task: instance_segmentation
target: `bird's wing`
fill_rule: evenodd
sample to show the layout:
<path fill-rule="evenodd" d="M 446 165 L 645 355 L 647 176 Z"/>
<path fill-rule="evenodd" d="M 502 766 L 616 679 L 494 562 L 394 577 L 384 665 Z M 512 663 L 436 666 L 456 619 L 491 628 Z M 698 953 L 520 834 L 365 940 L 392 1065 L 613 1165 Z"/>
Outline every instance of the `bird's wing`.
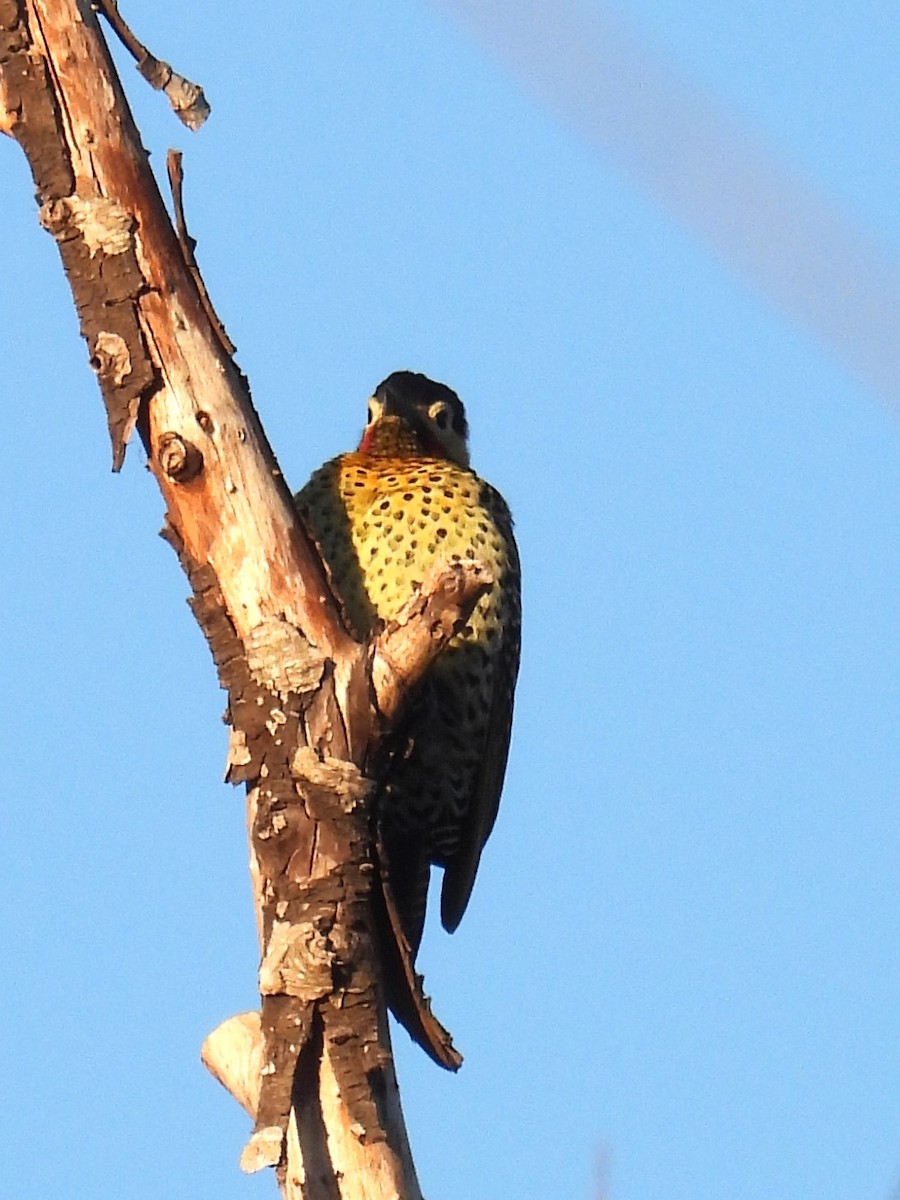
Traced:
<path fill-rule="evenodd" d="M 520 573 L 518 555 L 512 531 L 512 521 L 505 503 L 493 489 L 485 486 L 490 493 L 491 505 L 504 533 L 509 549 L 508 577 L 504 584 L 505 602 L 509 605 L 502 642 L 497 651 L 490 713 L 480 765 L 460 833 L 459 849 L 448 862 L 445 870 L 441 896 L 441 920 L 446 930 L 451 933 L 458 927 L 469 901 L 483 848 L 496 820 L 507 762 L 512 724 L 514 692 L 520 657 Z"/>

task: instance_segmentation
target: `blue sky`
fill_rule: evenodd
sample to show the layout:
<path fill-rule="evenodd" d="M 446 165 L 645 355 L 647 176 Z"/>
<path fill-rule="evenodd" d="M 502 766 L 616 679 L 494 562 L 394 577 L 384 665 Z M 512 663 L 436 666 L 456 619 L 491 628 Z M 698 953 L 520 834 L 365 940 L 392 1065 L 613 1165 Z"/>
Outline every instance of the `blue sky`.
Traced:
<path fill-rule="evenodd" d="M 154 51 L 206 85 L 214 116 L 190 136 L 126 66 L 138 120 L 158 168 L 171 144 L 185 150 L 187 212 L 202 268 L 288 479 L 299 486 L 313 466 L 356 441 L 370 388 L 392 369 L 413 367 L 451 383 L 468 403 L 475 466 L 505 493 L 515 513 L 525 572 L 525 643 L 513 750 L 501 814 L 464 924 L 451 940 L 432 921 L 421 958 L 436 1006 L 467 1058 L 458 1077 L 444 1075 L 397 1034 L 398 1067 L 417 1165 L 428 1200 L 487 1197 L 641 1200 L 894 1200 L 900 1187 L 900 889 L 900 637 L 898 633 L 900 425 L 895 397 L 852 363 L 897 314 L 900 21 L 892 5 L 643 2 L 580 8 L 586 31 L 612 19 L 631 47 L 610 87 L 654 97 L 643 132 L 578 124 L 452 0 L 267 6 L 265 24 L 210 3 L 133 2 L 126 11 Z M 271 1178 L 243 1179 L 236 1167 L 248 1120 L 196 1061 L 202 1037 L 226 1015 L 254 1006 L 256 953 L 240 794 L 223 786 L 223 703 L 172 552 L 157 538 L 162 506 L 134 446 L 121 477 L 111 477 L 103 415 L 51 240 L 37 228 L 29 177 L 16 145 L 0 143 L 0 198 L 9 270 L 0 294 L 7 690 L 2 951 L 3 1054 L 0 1195 L 240 1200 L 276 1194 Z M 643 169 L 670 116 L 660 78 L 713 114 L 768 166 L 773 186 L 793 185 L 883 271 L 882 303 L 829 339 L 790 299 L 816 293 L 805 277 L 774 301 L 741 256 L 749 235 L 767 262 L 790 261 L 797 246 L 735 205 L 733 241 L 712 245 L 702 202 L 674 207 L 669 186 L 688 153 L 669 133 L 672 173 Z M 539 47 L 569 3 L 522 4 L 519 24 Z M 573 78 L 596 46 L 588 32 Z M 697 171 L 720 169 L 718 149 Z"/>

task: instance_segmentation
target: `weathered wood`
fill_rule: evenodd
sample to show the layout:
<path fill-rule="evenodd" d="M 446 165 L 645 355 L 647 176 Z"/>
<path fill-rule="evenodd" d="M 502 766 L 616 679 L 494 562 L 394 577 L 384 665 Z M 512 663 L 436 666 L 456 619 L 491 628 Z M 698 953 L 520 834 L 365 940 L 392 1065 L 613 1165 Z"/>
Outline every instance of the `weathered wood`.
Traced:
<path fill-rule="evenodd" d="M 423 672 L 467 618 L 489 581 L 480 564 L 439 567 L 397 621 L 364 646 L 347 635 L 317 552 L 301 525 L 240 373 L 204 296 L 197 266 L 172 228 L 92 8 L 79 0 L 0 0 L 0 130 L 18 139 L 32 168 L 42 225 L 56 240 L 104 401 L 117 470 L 133 431 L 138 430 L 167 509 L 165 535 L 177 552 L 192 588 L 192 609 L 208 640 L 227 700 L 232 729 L 227 778 L 247 786 L 251 869 L 261 950 L 261 1012 L 232 1019 L 206 1041 L 203 1059 L 256 1120 L 241 1163 L 248 1169 L 275 1164 L 284 1195 L 309 1200 L 418 1200 L 420 1194 L 410 1156 L 392 1066 L 373 911 L 378 879 L 367 781 L 360 771 Z M 411 1011 L 423 1038 L 452 1061 L 449 1039 L 431 1018 L 408 960 Z M 159 61 L 128 32 L 110 0 L 101 5 L 159 83 Z"/>
<path fill-rule="evenodd" d="M 259 1013 L 243 1013 L 228 1019 L 208 1036 L 202 1048 L 202 1060 L 213 1075 L 253 1117 L 257 1110 L 262 1069 L 265 1053 Z M 306 1087 L 306 1095 L 317 1097 L 322 1110 L 315 1120 L 302 1122 L 307 1127 L 305 1153 L 300 1152 L 297 1120 L 292 1116 L 287 1139 L 289 1151 L 281 1185 L 287 1200 L 304 1200 L 306 1184 L 302 1168 L 305 1163 L 312 1174 L 328 1171 L 329 1158 L 321 1143 L 315 1146 L 316 1133 L 332 1128 L 346 1118 L 329 1052 L 326 1046 L 320 1065 L 320 1078 L 315 1087 Z M 421 1200 L 411 1159 L 405 1156 L 392 1165 L 394 1170 L 386 1172 L 384 1159 L 374 1156 L 372 1147 L 349 1130 L 337 1149 L 330 1168 L 358 1181 L 356 1195 L 367 1200 L 389 1200 L 398 1194 L 398 1182 L 393 1171 L 401 1170 L 408 1200 Z M 383 1121 L 388 1128 L 403 1122 L 399 1093 L 392 1063 L 387 1063 L 383 1071 L 384 1090 L 381 1099 L 385 1114 Z M 390 1044 L 387 1028 L 382 1031 L 382 1044 Z M 298 1100 L 297 1108 L 302 1111 L 302 1101 Z"/>
<path fill-rule="evenodd" d="M 94 0 L 95 7 L 101 11 L 119 39 L 133 57 L 142 76 L 152 87 L 165 93 L 175 114 L 189 128 L 197 130 L 209 117 L 210 109 L 202 88 L 173 70 L 170 64 L 155 57 L 139 40 L 119 12 L 117 0 Z"/>
<path fill-rule="evenodd" d="M 395 717 L 414 682 L 422 677 L 450 638 L 464 627 L 466 621 L 458 619 L 461 611 L 469 612 L 492 585 L 493 579 L 485 567 L 477 562 L 438 563 L 425 579 L 421 588 L 375 640 L 372 668 L 372 678 L 378 711 L 387 723 Z M 422 624 L 431 632 L 428 641 L 421 637 Z"/>

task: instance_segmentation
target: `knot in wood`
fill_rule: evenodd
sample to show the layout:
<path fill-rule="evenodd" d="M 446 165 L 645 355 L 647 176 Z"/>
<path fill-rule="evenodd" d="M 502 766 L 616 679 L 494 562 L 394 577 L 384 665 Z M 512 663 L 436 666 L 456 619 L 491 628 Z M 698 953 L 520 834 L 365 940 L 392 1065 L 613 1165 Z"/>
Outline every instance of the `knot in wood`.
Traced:
<path fill-rule="evenodd" d="M 310 1003 L 332 992 L 335 954 L 329 943 L 327 931 L 320 928 L 314 920 L 309 919 L 300 922 L 274 921 L 259 968 L 259 989 L 261 995 L 290 995 Z"/>
<path fill-rule="evenodd" d="M 92 259 L 98 253 L 112 256 L 123 254 L 133 247 L 134 218 L 120 203 L 102 196 L 84 196 L 73 194 L 45 201 L 39 212 L 40 223 L 58 242 L 81 236 Z"/>
<path fill-rule="evenodd" d="M 296 627 L 284 618 L 272 616 L 264 618 L 248 632 L 244 640 L 247 663 L 251 677 L 255 682 L 274 691 L 282 697 L 291 693 L 302 694 L 314 691 L 321 683 L 325 662 L 323 655 L 308 642 Z"/>
<path fill-rule="evenodd" d="M 203 469 L 203 457 L 201 451 L 193 444 L 174 432 L 165 432 L 160 438 L 158 446 L 158 460 L 164 473 L 175 482 L 185 483 L 197 477 Z"/>
<path fill-rule="evenodd" d="M 90 361 L 90 365 L 102 382 L 107 383 L 116 388 L 120 387 L 124 381 L 132 372 L 132 363 L 127 343 L 119 334 L 105 330 L 99 332 L 94 340 L 93 351 Z"/>
<path fill-rule="evenodd" d="M 290 771 L 300 793 L 306 801 L 306 808 L 315 819 L 332 818 L 338 814 L 351 814 L 366 804 L 372 790 L 372 784 L 353 763 L 328 757 L 321 758 L 311 747 L 305 746 L 298 749 L 291 761 Z"/>

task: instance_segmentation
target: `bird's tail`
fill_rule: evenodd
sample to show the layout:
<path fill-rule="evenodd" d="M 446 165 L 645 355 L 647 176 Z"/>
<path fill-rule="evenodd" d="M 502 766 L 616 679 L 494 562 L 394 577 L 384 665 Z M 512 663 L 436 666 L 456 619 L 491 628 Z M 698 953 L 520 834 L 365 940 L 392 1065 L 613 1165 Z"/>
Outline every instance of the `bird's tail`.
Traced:
<path fill-rule="evenodd" d="M 457 1071 L 464 1060 L 453 1044 L 451 1036 L 432 1012 L 430 1001 L 423 991 L 423 976 L 415 971 L 415 958 L 423 928 L 425 907 L 424 900 L 430 869 L 428 861 L 420 856 L 411 871 L 409 858 L 404 854 L 406 871 L 398 871 L 400 859 L 395 846 L 396 867 L 392 865 L 384 839 L 380 837 L 378 844 L 380 887 L 375 889 L 376 921 L 381 953 L 382 977 L 387 1002 L 395 1017 L 411 1036 L 437 1064 L 451 1071 Z M 401 886 L 391 886 L 395 879 Z"/>

